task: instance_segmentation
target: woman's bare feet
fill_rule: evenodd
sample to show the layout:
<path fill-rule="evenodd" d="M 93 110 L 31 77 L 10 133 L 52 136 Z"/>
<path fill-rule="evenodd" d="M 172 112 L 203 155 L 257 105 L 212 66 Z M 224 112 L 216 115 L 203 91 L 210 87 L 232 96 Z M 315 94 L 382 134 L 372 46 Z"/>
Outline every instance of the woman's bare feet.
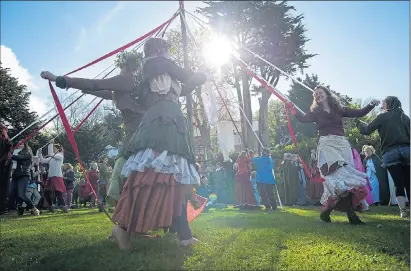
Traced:
<path fill-rule="evenodd" d="M 113 235 L 116 241 L 119 248 L 119 249 L 127 251 L 131 249 L 130 236 L 130 234 L 123 229 L 117 225 L 113 227 L 112 234 Z"/>

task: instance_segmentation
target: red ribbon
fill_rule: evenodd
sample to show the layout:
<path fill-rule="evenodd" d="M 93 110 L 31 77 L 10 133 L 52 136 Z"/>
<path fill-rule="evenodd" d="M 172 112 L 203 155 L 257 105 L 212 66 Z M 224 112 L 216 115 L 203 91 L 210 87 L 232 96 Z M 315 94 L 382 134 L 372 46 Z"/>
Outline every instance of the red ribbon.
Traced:
<path fill-rule="evenodd" d="M 247 74 L 248 74 L 254 78 L 286 105 L 286 113 L 288 125 L 288 129 L 300 160 L 304 170 L 309 179 L 314 182 L 321 182 L 325 181 L 323 179 L 319 179 L 313 178 L 313 177 L 307 165 L 301 156 L 300 157 L 297 141 L 291 122 L 287 108 L 288 107 L 289 107 L 290 102 L 284 98 L 271 86 L 266 83 L 266 81 L 261 78 L 254 73 L 241 61 L 239 61 L 240 66 L 245 70 Z"/>
<path fill-rule="evenodd" d="M 150 36 L 157 31 L 162 28 L 167 24 L 169 23 L 177 17 L 178 13 L 176 13 L 172 18 L 167 21 L 146 34 L 131 42 L 105 55 L 96 60 L 93 61 L 71 72 L 66 74 L 67 75 L 74 73 L 92 65 L 101 61 L 119 52 L 124 50 L 133 45 L 141 41 Z M 19 146 L 23 144 L 32 138 L 39 133 L 40 129 L 41 130 L 59 115 L 57 114 L 25 138 L 18 143 L 12 148 L 11 152 L 17 148 Z M 78 97 L 67 106 L 63 109 L 65 110 L 86 94 L 82 94 L 82 95 Z"/>
<path fill-rule="evenodd" d="M 74 139 L 74 134 L 72 130 L 65 114 L 64 110 L 62 106 L 52 85 L 51 81 L 49 81 L 49 85 L 52 95 L 54 101 L 64 127 L 67 134 L 68 139 L 72 147 L 76 157 L 79 163 L 81 171 L 82 171 L 86 180 L 90 187 L 100 206 L 106 214 L 110 219 L 111 221 L 111 218 L 103 207 L 102 204 L 99 199 L 96 192 L 93 188 L 89 180 L 84 167 L 81 159 L 79 153 L 75 138 Z"/>
<path fill-rule="evenodd" d="M 97 63 L 120 52 L 141 41 L 150 36 L 162 28 L 173 20 L 177 17 L 178 13 L 177 12 L 174 16 L 167 21 L 157 27 L 151 31 L 133 41 L 132 41 L 125 45 L 119 48 L 112 51 L 113 52 L 108 53 L 101 57 L 77 69 L 66 74 L 66 76 L 74 73 L 84 69 Z"/>

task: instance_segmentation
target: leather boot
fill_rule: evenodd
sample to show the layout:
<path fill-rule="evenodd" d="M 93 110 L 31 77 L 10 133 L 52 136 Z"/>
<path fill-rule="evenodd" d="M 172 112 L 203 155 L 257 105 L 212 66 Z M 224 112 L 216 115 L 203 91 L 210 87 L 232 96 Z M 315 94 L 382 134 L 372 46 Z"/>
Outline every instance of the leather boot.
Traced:
<path fill-rule="evenodd" d="M 330 215 L 332 211 L 332 209 L 327 209 L 329 210 L 324 211 L 320 214 L 320 218 L 323 222 L 330 223 L 331 223 L 331 220 Z"/>
<path fill-rule="evenodd" d="M 350 224 L 357 225 L 361 225 L 365 224 L 364 222 L 360 220 L 360 219 L 352 208 L 349 208 L 347 212 L 347 216 Z"/>

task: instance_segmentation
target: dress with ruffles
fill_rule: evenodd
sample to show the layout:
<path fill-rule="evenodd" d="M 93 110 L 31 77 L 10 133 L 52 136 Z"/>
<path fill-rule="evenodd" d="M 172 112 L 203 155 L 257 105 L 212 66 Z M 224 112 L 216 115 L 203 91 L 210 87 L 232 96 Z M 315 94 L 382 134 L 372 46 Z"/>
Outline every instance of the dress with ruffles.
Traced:
<path fill-rule="evenodd" d="M 363 117 L 373 109 L 375 105 L 371 104 L 361 109 L 342 108 L 339 112 L 327 112 L 318 108 L 302 116 L 298 111 L 295 115 L 298 121 L 305 123 L 315 122 L 319 133 L 319 139 L 317 149 L 317 165 L 324 180 L 323 184 L 324 190 L 321 201 L 324 210 L 335 210 L 345 212 L 349 210 L 362 210 L 366 207 L 363 200 L 367 197 L 366 180 L 366 174 L 357 170 L 355 166 L 350 144 L 344 134 L 343 122 L 343 118 L 347 117 L 352 118 Z"/>
<path fill-rule="evenodd" d="M 119 226 L 128 231 L 139 234 L 160 228 L 166 228 L 171 226 L 173 216 L 180 216 L 184 202 L 184 190 L 187 185 L 200 185 L 200 178 L 194 166 L 195 160 L 193 144 L 186 121 L 178 102 L 178 97 L 189 93 L 197 86 L 204 84 L 206 77 L 203 73 L 194 73 L 178 66 L 172 61 L 164 57 L 154 57 L 146 60 L 143 66 L 143 80 L 137 87 L 136 97 L 147 109 L 137 130 L 129 141 L 125 149 L 125 155 L 128 159 L 122 169 L 122 175 L 127 177 L 113 216 L 113 221 L 117 222 Z M 176 80 L 184 84 L 183 91 Z"/>

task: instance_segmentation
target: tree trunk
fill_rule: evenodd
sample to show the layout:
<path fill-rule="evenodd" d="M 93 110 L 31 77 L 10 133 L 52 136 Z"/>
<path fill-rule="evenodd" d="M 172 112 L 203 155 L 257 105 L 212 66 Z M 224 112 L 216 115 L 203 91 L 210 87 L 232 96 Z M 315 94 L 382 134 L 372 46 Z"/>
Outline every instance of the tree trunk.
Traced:
<path fill-rule="evenodd" d="M 261 98 L 259 100 L 260 104 L 259 113 L 259 133 L 260 139 L 264 147 L 270 148 L 269 143 L 269 137 L 268 116 L 268 101 L 272 93 L 267 90 L 268 89 L 263 89 Z M 279 76 L 278 76 L 271 78 L 270 82 L 273 87 L 276 87 L 279 81 Z"/>
<path fill-rule="evenodd" d="M 269 149 L 269 141 L 268 120 L 268 100 L 271 94 L 268 91 L 264 90 L 262 92 L 262 96 L 259 100 L 260 107 L 259 110 L 259 136 L 262 143 L 264 147 L 268 147 Z M 258 147 L 261 152 L 261 148 L 260 143 Z"/>
<path fill-rule="evenodd" d="M 241 131 L 242 135 L 241 135 L 244 141 L 245 142 L 242 142 L 243 147 L 247 147 L 243 145 L 246 144 L 247 144 L 246 127 L 248 127 L 244 124 L 246 124 L 245 119 L 241 110 L 242 109 L 244 110 L 244 105 L 241 91 L 240 80 L 238 74 L 238 72 L 236 72 L 236 66 L 234 66 L 235 76 L 235 86 L 237 93 L 239 105 L 239 107 L 241 107 L 241 109 L 239 108 L 239 113 L 241 125 Z"/>
<path fill-rule="evenodd" d="M 250 123 L 252 126 L 252 117 L 251 100 L 251 96 L 249 86 L 250 88 L 249 82 L 249 78 L 245 72 L 243 70 L 242 75 L 242 86 L 243 94 L 244 112 Z M 251 150 L 256 150 L 255 145 L 256 139 L 255 141 L 255 136 L 252 129 L 248 123 L 246 119 L 245 121 L 246 133 L 243 133 L 247 135 L 246 136 L 246 141 L 247 147 Z"/>

